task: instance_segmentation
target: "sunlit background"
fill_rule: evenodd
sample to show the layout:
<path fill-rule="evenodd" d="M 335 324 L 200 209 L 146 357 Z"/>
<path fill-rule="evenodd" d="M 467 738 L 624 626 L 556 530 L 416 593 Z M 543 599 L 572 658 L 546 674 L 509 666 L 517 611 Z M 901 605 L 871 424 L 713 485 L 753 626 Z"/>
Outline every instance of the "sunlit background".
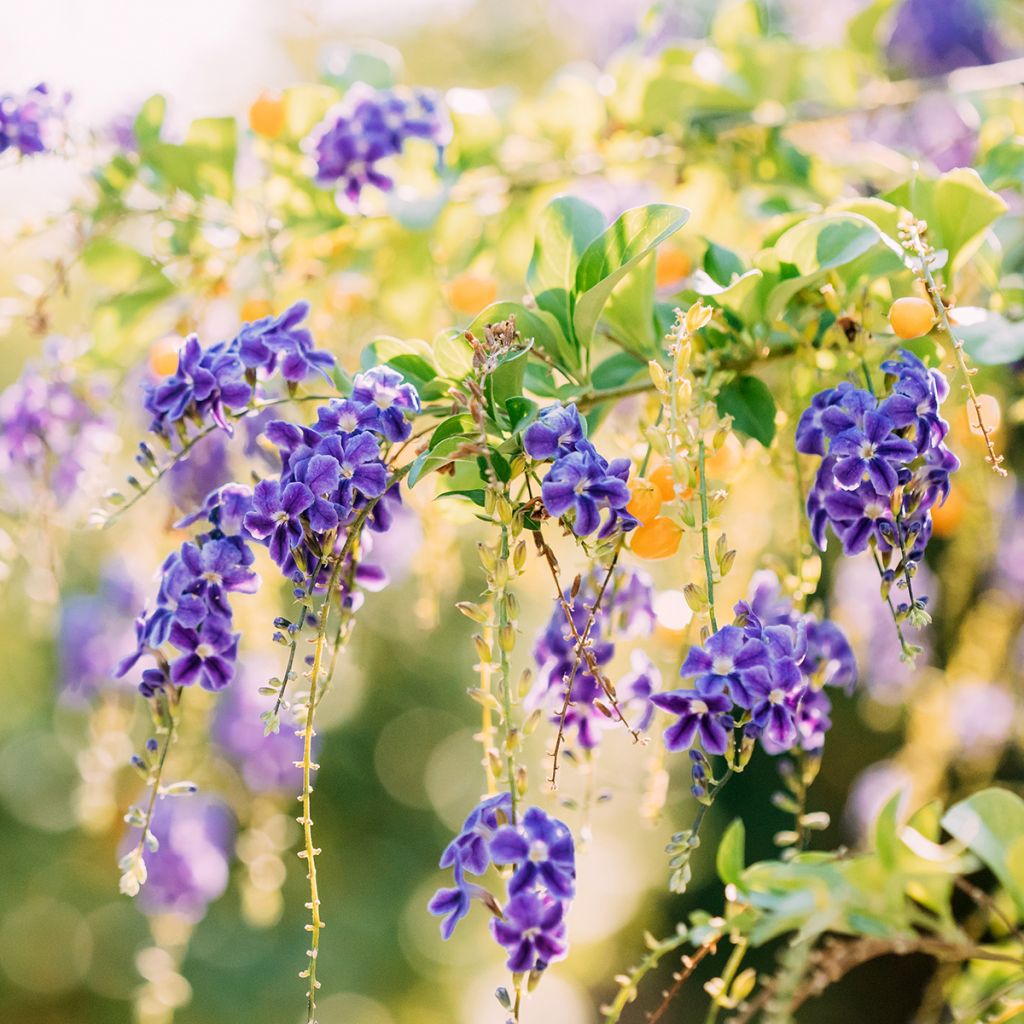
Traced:
<path fill-rule="evenodd" d="M 144 705 L 104 671 L 132 646 L 132 619 L 176 537 L 170 523 L 197 500 L 185 476 L 106 534 L 68 529 L 61 507 L 40 508 L 38 535 L 2 531 L 0 778 L 0 1021 L 22 1024 L 289 1022 L 300 1019 L 304 883 L 295 856 L 294 778 L 254 761 L 260 725 L 231 738 L 209 693 L 188 709 L 193 734 L 221 738 L 198 758 L 186 737 L 174 753 L 202 789 L 224 803 L 235 857 L 195 839 L 216 898 L 202 916 L 146 915 L 116 890 L 122 815 L 140 787 L 126 763 L 146 729 Z M 389 568 L 393 585 L 369 596 L 322 718 L 317 821 L 326 925 L 321 956 L 323 1024 L 480 1024 L 501 1019 L 493 991 L 508 978 L 478 919 L 444 945 L 424 905 L 442 880 L 436 857 L 481 793 L 479 708 L 464 693 L 476 680 L 470 625 L 452 606 L 478 597 L 474 517 L 452 504 L 439 513 L 425 489 L 374 556 Z M 5 6 L 0 44 L 1 92 L 47 81 L 74 93 L 73 118 L 94 126 L 131 114 L 154 92 L 168 95 L 170 137 L 199 115 L 245 115 L 258 93 L 317 78 L 367 50 L 393 65 L 402 81 L 448 90 L 470 112 L 479 89 L 499 108 L 543 98 L 519 123 L 524 137 L 547 115 L 567 130 L 591 111 L 574 82 L 599 95 L 604 65 L 634 39 L 647 5 L 633 0 L 392 0 L 382 3 L 215 0 L 156 3 L 43 1 Z M 874 566 L 828 561 L 819 595 L 855 641 L 865 681 L 854 699 L 840 699 L 813 805 L 833 815 L 822 847 L 858 842 L 875 808 L 900 789 L 915 801 L 962 790 L 994 776 L 1022 783 L 1020 673 L 1024 541 L 1016 483 L 986 476 L 979 439 L 959 406 L 951 412 L 953 443 L 966 463 L 920 578 L 936 609 L 930 657 L 915 674 L 900 662 L 891 624 L 880 618 Z M 550 971 L 530 1003 L 529 1022 L 589 1024 L 615 988 L 612 978 L 641 954 L 643 929 L 663 936 L 694 906 L 721 909 L 710 850 L 725 823 L 744 812 L 752 859 L 769 856 L 786 816 L 771 807 L 776 767 L 763 756 L 716 804 L 689 894 L 667 897 L 665 842 L 694 815 L 685 764 L 668 784 L 659 743 L 637 747 L 623 731 L 609 730 L 596 763 L 570 762 L 551 802 L 583 838 L 569 961 Z M 370 273 L 321 268 L 314 246 L 283 287 L 290 301 L 309 290 L 317 339 L 353 369 L 360 347 L 379 333 L 424 337 L 465 316 L 447 285 L 458 263 L 497 280 L 500 294 L 519 295 L 532 237 L 528 212 L 505 228 L 498 258 L 476 252 L 492 211 L 484 204 L 449 223 L 434 251 L 411 230 L 409 248 Z M 45 158 L 0 170 L 0 325 L 5 331 L 0 387 L 11 382 L 44 345 L 28 316 L 64 243 L 59 216 L 82 192 L 79 162 Z M 795 138 L 867 166 L 870 179 L 897 178 L 913 159 L 951 167 L 986 128 L 971 101 L 931 96 L 910 123 L 879 114 Z M 740 551 L 721 606 L 742 598 L 756 569 L 779 567 L 798 530 L 796 507 L 772 460 L 755 442 L 734 444 L 720 466 L 731 493 L 723 525 Z M 680 249 L 707 234 L 747 251 L 746 213 L 724 174 L 707 160 L 678 182 L 669 174 L 584 175 L 574 189 L 610 211 L 661 197 L 695 208 Z M 146 425 L 137 388 L 158 367 L 160 338 L 179 334 L 179 310 L 155 315 L 144 336 L 111 335 L 104 358 L 114 423 L 97 438 L 90 479 L 97 495 L 121 476 Z M 805 1011 L 805 1021 L 905 1021 L 929 973 L 926 962 L 873 964 Z M 682 592 L 691 568 L 678 560 L 645 564 L 657 591 L 654 633 L 618 644 L 614 669 L 624 675 L 634 650 L 644 648 L 671 681 L 691 632 Z M 252 689 L 282 669 L 269 632 L 283 589 L 267 585 L 237 611 L 246 640 L 243 680 Z M 846 19 L 864 4 L 777 2 L 766 6 L 779 31 L 821 45 L 842 39 Z M 1023 415 L 1019 373 L 996 369 L 979 379 L 1011 458 Z M 229 336 L 247 299 L 265 299 L 254 273 L 247 290 L 205 296 L 190 315 L 205 337 Z M 550 582 L 539 564 L 524 579 L 520 666 L 551 611 Z M 716 3 L 662 4 L 664 39 L 703 37 Z M 88 298 L 71 289 L 44 333 L 87 336 Z M 638 406 L 623 404 L 603 429 L 610 450 L 632 454 Z M 992 2 L 987 16 L 1006 15 L 997 58 L 1019 53 L 1021 14 Z M 550 733 L 542 726 L 527 753 L 538 798 Z M 1023 268 L 1019 215 L 1001 235 L 1008 264 Z M 909 66 L 896 49 L 893 74 L 927 76 L 937 69 Z M 701 997 L 697 986 L 674 1010 L 680 1022 Z M 1024 128 L 1018 104 L 993 114 Z M 579 562 L 566 546 L 566 579 Z M 828 169 L 821 191 L 840 187 Z"/>

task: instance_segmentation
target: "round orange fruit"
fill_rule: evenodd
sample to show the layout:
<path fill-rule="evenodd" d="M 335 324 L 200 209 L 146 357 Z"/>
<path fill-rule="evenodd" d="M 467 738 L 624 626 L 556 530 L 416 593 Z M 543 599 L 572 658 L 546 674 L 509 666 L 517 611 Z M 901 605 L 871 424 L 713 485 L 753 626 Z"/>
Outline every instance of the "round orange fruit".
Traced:
<path fill-rule="evenodd" d="M 266 299 L 258 298 L 248 298 L 243 303 L 240 310 L 240 318 L 245 322 L 250 323 L 272 314 L 272 308 L 270 304 Z"/>
<path fill-rule="evenodd" d="M 496 300 L 497 284 L 492 276 L 467 271 L 452 279 L 447 286 L 447 297 L 452 308 L 461 313 L 476 314 Z"/>
<path fill-rule="evenodd" d="M 931 330 L 935 320 L 934 308 L 929 300 L 914 296 L 908 296 L 896 300 L 889 309 L 889 322 L 894 334 L 905 341 L 923 336 Z"/>
<path fill-rule="evenodd" d="M 249 109 L 249 121 L 251 129 L 257 134 L 269 138 L 276 138 L 283 131 L 285 123 L 285 107 L 283 99 L 277 94 L 266 92 L 262 92 Z"/>
<path fill-rule="evenodd" d="M 154 376 L 161 377 L 169 376 L 175 373 L 178 367 L 179 357 L 179 350 L 182 344 L 182 338 L 176 335 L 166 335 L 155 342 L 150 349 L 148 361 L 150 370 Z"/>
<path fill-rule="evenodd" d="M 671 519 L 659 516 L 640 526 L 632 534 L 631 551 L 640 558 L 651 560 L 669 557 L 678 550 L 683 530 Z"/>
<path fill-rule="evenodd" d="M 692 267 L 692 262 L 687 253 L 678 249 L 669 248 L 658 250 L 655 268 L 656 284 L 659 289 L 679 282 L 690 274 Z"/>
<path fill-rule="evenodd" d="M 626 510 L 643 524 L 647 524 L 657 516 L 663 501 L 662 493 L 659 487 L 645 478 L 637 478 L 629 482 L 631 497 Z"/>
<path fill-rule="evenodd" d="M 658 488 L 664 501 L 674 501 L 676 498 L 674 477 L 671 465 L 664 463 L 656 468 L 650 475 L 650 482 Z M 687 500 L 692 494 L 692 488 L 684 488 L 679 497 L 683 500 Z"/>

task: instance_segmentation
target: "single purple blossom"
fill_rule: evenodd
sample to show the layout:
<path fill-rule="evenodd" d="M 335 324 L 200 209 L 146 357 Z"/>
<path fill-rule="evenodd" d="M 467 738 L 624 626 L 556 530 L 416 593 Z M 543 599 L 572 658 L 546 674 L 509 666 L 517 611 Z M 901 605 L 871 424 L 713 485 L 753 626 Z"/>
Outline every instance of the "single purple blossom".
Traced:
<path fill-rule="evenodd" d="M 211 615 L 203 621 L 198 630 L 187 628 L 177 623 L 171 626 L 170 641 L 183 654 L 171 663 L 171 680 L 177 685 L 191 685 L 198 681 L 204 689 L 215 691 L 222 689 L 230 683 L 234 675 L 239 635 L 231 632 L 227 622 Z"/>
<path fill-rule="evenodd" d="M 509 884 L 509 893 L 514 895 L 542 884 L 553 896 L 563 900 L 571 899 L 575 889 L 575 857 L 573 839 L 568 827 L 561 822 L 548 816 L 542 809 L 530 807 L 519 824 L 500 828 L 490 844 L 491 859 L 498 864 L 512 864 L 516 868 Z"/>
<path fill-rule="evenodd" d="M 567 950 L 563 902 L 534 891 L 519 891 L 509 902 L 501 919 L 492 920 L 491 928 L 496 940 L 508 951 L 507 968 L 516 973 L 545 969 L 548 964 L 565 956 Z"/>
<path fill-rule="evenodd" d="M 666 730 L 664 738 L 666 747 L 670 752 L 690 748 L 698 738 L 704 750 L 711 754 L 724 754 L 728 748 L 729 735 L 735 725 L 731 716 L 733 700 L 723 692 L 678 689 L 653 695 L 650 700 L 654 705 L 679 717 L 677 721 Z"/>
<path fill-rule="evenodd" d="M 260 540 L 269 539 L 270 554 L 275 563 L 280 566 L 289 558 L 291 551 L 301 543 L 303 536 L 301 516 L 314 502 L 314 494 L 303 484 L 293 482 L 282 488 L 279 482 L 274 480 L 262 480 L 256 486 L 253 493 L 252 510 L 246 514 L 243 521 L 246 530 L 254 537 Z"/>

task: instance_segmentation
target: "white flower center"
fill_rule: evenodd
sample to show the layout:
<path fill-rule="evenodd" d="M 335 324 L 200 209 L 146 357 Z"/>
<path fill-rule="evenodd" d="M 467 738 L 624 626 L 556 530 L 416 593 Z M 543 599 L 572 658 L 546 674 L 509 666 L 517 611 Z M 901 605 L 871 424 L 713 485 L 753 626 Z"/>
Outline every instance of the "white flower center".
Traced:
<path fill-rule="evenodd" d="M 884 515 L 886 507 L 878 501 L 871 501 L 865 504 L 864 513 L 867 518 L 874 520 L 881 518 Z"/>
<path fill-rule="evenodd" d="M 286 510 L 281 509 L 274 513 L 272 517 L 275 522 L 282 523 L 288 521 L 289 515 Z"/>
<path fill-rule="evenodd" d="M 213 646 L 207 643 L 200 643 L 195 650 L 196 655 L 203 660 L 210 658 L 215 652 Z"/>
<path fill-rule="evenodd" d="M 385 410 L 389 408 L 393 405 L 396 396 L 390 392 L 384 391 L 379 391 L 374 397 L 374 402 L 381 410 Z"/>
<path fill-rule="evenodd" d="M 858 452 L 861 458 L 865 460 L 870 460 L 875 456 L 876 450 L 875 445 L 869 441 L 865 440 L 861 445 Z"/>
<path fill-rule="evenodd" d="M 701 699 L 692 699 L 690 702 L 690 710 L 692 714 L 698 715 L 702 715 L 707 713 L 709 709 L 707 703 Z"/>
<path fill-rule="evenodd" d="M 726 656 L 719 656 L 714 659 L 712 665 L 712 673 L 716 675 L 728 675 L 733 672 L 734 668 L 733 658 Z"/>
<path fill-rule="evenodd" d="M 546 843 L 541 840 L 534 840 L 530 847 L 528 856 L 531 861 L 535 863 L 539 863 L 548 859 L 548 847 Z"/>
<path fill-rule="evenodd" d="M 218 573 L 210 570 L 202 573 L 201 578 L 212 584 L 220 584 L 222 581 L 222 576 Z"/>
<path fill-rule="evenodd" d="M 783 691 L 778 688 L 773 688 L 769 694 L 769 702 L 774 705 L 782 704 L 785 695 Z"/>

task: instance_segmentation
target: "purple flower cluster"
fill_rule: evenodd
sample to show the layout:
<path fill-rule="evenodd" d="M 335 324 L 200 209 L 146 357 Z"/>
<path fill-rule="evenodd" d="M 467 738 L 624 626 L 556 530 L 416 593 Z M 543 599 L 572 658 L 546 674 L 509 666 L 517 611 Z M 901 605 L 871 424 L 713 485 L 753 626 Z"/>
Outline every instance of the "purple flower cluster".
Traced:
<path fill-rule="evenodd" d="M 336 186 L 338 193 L 352 204 L 357 204 L 363 188 L 369 184 L 386 192 L 394 188 L 394 182 L 382 169 L 380 162 L 400 154 L 409 138 L 418 138 L 433 142 L 437 148 L 439 161 L 451 136 L 451 125 L 435 93 L 427 90 L 376 90 L 358 82 L 349 90 L 340 104 L 330 111 L 306 142 L 306 147 L 315 159 L 317 167 L 315 179 L 321 185 Z"/>
<path fill-rule="evenodd" d="M 305 428 L 281 419 L 266 425 L 265 436 L 278 447 L 282 468 L 279 477 L 258 482 L 244 524 L 249 534 L 267 544 L 272 558 L 286 576 L 297 579 L 327 559 L 333 550 L 344 547 L 344 527 L 353 522 L 361 510 L 369 508 L 367 526 L 376 531 L 387 530 L 400 499 L 398 487 L 389 484 L 388 472 L 382 456 L 382 445 L 409 437 L 411 424 L 405 413 L 415 413 L 420 407 L 416 389 L 391 368 L 380 366 L 356 376 L 351 396 L 319 408 L 317 422 Z"/>
<path fill-rule="evenodd" d="M 445 940 L 451 936 L 458 921 L 467 915 L 473 898 L 482 901 L 495 915 L 491 922 L 492 936 L 507 952 L 507 967 L 514 972 L 543 971 L 551 962 L 565 957 L 567 950 L 565 914 L 575 893 L 575 853 L 573 839 L 568 827 L 536 807 L 528 808 L 519 823 L 511 824 L 511 797 L 506 793 L 483 800 L 468 816 L 462 829 L 443 852 L 439 866 L 453 869 L 455 887 L 439 889 L 428 905 L 430 912 L 443 918 L 440 929 Z M 508 900 L 503 910 L 489 890 L 466 880 L 466 874 L 483 875 L 491 865 L 513 867 L 508 883 Z"/>
<path fill-rule="evenodd" d="M 259 587 L 259 578 L 251 567 L 255 557 L 242 522 L 252 505 L 252 491 L 241 485 L 231 484 L 210 495 L 203 509 L 176 525 L 185 527 L 205 516 L 212 528 L 172 553 L 161 566 L 161 580 L 154 609 L 143 613 L 136 619 L 136 647 L 116 668 L 119 677 L 127 673 L 145 653 L 152 656 L 157 666 L 144 671 L 139 689 L 149 698 L 169 682 L 177 686 L 198 683 L 207 690 L 221 690 L 230 683 L 235 673 L 239 634 L 232 632 L 232 609 L 227 596 L 233 592 L 252 593 Z M 176 654 L 168 654 L 168 647 L 175 648 Z"/>
<path fill-rule="evenodd" d="M 67 370 L 58 365 L 51 367 L 26 367 L 21 376 L 0 394 L 0 492 L 10 497 L 15 505 L 22 506 L 36 500 L 40 485 L 63 505 L 76 494 L 87 476 L 98 472 L 98 464 L 116 446 L 116 437 L 108 420 L 97 414 L 92 405 L 81 396 L 79 386 Z"/>
<path fill-rule="evenodd" d="M 798 747 L 810 751 L 820 750 L 830 723 L 831 704 L 823 689 L 829 686 L 850 690 L 857 681 L 856 661 L 847 639 L 835 623 L 797 612 L 782 596 L 777 578 L 769 572 L 755 576 L 751 598 L 736 605 L 737 624 L 722 627 L 702 645 L 690 649 L 679 674 L 692 680 L 692 687 L 653 695 L 652 703 L 678 717 L 665 733 L 666 748 L 675 751 L 699 745 L 709 754 L 723 755 L 729 750 L 733 731 L 742 728 L 746 738 L 759 738 L 765 750 L 774 755 Z"/>
<path fill-rule="evenodd" d="M 624 458 L 608 462 L 585 437 L 585 426 L 575 405 L 555 404 L 544 409 L 537 420 L 529 425 L 523 434 L 523 448 L 532 459 L 554 461 L 542 484 L 542 499 L 547 513 L 558 518 L 565 516 L 573 532 L 580 537 L 588 536 L 600 528 L 598 536 L 602 540 L 618 530 L 627 531 L 637 527 L 637 520 L 625 510 L 631 497 L 627 484 L 631 462 Z M 603 510 L 609 511 L 603 525 L 600 518 Z"/>
<path fill-rule="evenodd" d="M 896 549 L 905 554 L 910 571 L 920 559 L 931 533 L 931 507 L 944 501 L 949 489 L 949 476 L 960 464 L 944 442 L 949 426 L 938 413 L 949 387 L 941 371 L 928 369 L 916 356 L 902 350 L 896 358 L 882 362 L 888 388 L 882 399 L 845 381 L 816 395 L 796 426 L 796 450 L 824 457 L 806 504 L 813 537 L 819 548 L 825 549 L 827 526 L 837 535 L 846 554 L 855 554 L 871 547 L 883 553 Z"/>
<path fill-rule="evenodd" d="M 549 622 L 536 640 L 533 653 L 539 670 L 537 680 L 528 699 L 529 707 L 544 707 L 552 713 L 553 721 L 560 721 L 568 679 L 572 676 L 571 699 L 565 713 L 564 726 L 566 736 L 574 736 L 580 747 L 591 750 L 600 744 L 602 729 L 615 723 L 604 703 L 606 697 L 602 683 L 589 671 L 587 660 L 581 660 L 573 676 L 573 668 L 576 663 L 576 644 L 560 602 L 555 602 Z M 614 635 L 635 636 L 649 635 L 654 628 L 653 586 L 646 573 L 619 569 L 609 584 L 602 606 L 596 614 L 589 634 L 590 646 L 596 665 L 603 668 L 615 654 Z M 632 653 L 631 673 L 616 684 L 619 705 L 633 729 L 646 729 L 655 713 L 649 697 L 660 686 L 660 672 L 641 650 Z M 583 581 L 574 599 L 569 591 L 564 596 L 571 609 L 576 630 L 581 636 L 586 627 L 599 585 L 598 575 L 592 573 Z"/>
<path fill-rule="evenodd" d="M 64 110 L 70 98 L 69 94 L 59 97 L 52 96 L 46 84 L 40 83 L 22 95 L 8 94 L 0 95 L 0 154 L 15 148 L 23 157 L 54 150 L 62 135 Z"/>
<path fill-rule="evenodd" d="M 169 441 L 175 434 L 182 442 L 187 438 L 189 422 L 200 428 L 212 422 L 230 434 L 233 429 L 231 417 L 247 409 L 257 394 L 257 386 L 279 373 L 290 387 L 315 372 L 330 380 L 328 369 L 334 365 L 334 358 L 329 353 L 316 350 L 311 333 L 299 325 L 309 311 L 308 303 L 301 301 L 294 304 L 279 317 L 268 317 L 244 326 L 232 341 L 221 342 L 204 349 L 195 335 L 188 337 L 179 355 L 179 364 L 174 374 L 161 382 L 147 385 L 144 406 L 153 417 L 150 430 Z"/>

